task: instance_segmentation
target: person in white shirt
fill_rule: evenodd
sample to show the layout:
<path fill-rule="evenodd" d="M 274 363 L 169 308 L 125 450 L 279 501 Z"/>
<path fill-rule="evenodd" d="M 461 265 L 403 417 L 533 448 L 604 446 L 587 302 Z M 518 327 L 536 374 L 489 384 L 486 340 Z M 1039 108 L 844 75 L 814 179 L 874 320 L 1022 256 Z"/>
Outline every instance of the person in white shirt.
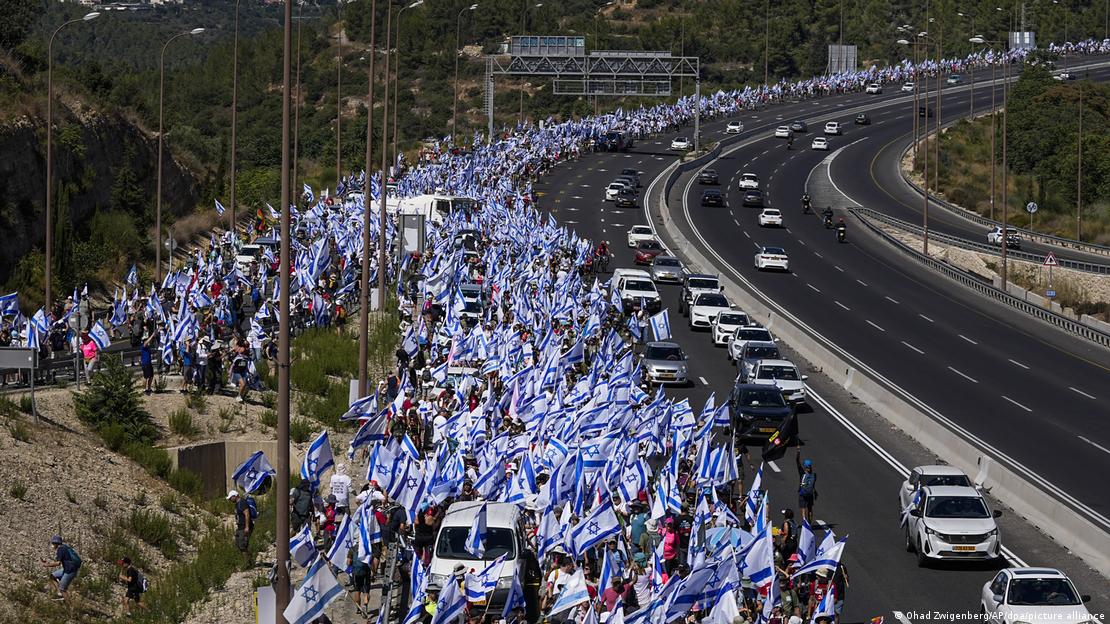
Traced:
<path fill-rule="evenodd" d="M 336 470 L 331 477 L 330 482 L 330 493 L 336 497 L 337 501 L 337 510 L 341 510 L 345 513 L 349 508 L 349 497 L 351 485 L 351 477 L 347 475 L 346 465 L 341 463 L 337 465 Z"/>

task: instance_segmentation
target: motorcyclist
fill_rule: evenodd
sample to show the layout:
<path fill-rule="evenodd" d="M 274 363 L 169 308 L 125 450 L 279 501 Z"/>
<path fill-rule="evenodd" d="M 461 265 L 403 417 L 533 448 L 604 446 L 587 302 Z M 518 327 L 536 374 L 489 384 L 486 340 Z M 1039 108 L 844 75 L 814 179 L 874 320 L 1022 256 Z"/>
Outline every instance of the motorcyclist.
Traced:
<path fill-rule="evenodd" d="M 787 144 L 788 150 L 792 149 L 792 145 L 794 141 L 794 140 L 792 135 L 791 135 L 787 137 Z"/>
<path fill-rule="evenodd" d="M 836 231 L 838 240 L 842 242 L 846 239 L 846 224 L 843 218 L 840 218 L 836 225 Z"/>
<path fill-rule="evenodd" d="M 803 210 L 803 212 L 809 212 L 811 205 L 811 199 L 809 193 L 804 193 L 801 198 Z"/>
<path fill-rule="evenodd" d="M 822 213 L 823 218 L 824 222 L 826 228 L 831 228 L 832 226 L 833 210 L 832 212 L 831 206 L 827 206 Z"/>
<path fill-rule="evenodd" d="M 600 258 L 605 257 L 609 255 L 609 245 L 608 241 L 601 241 L 598 245 L 595 251 L 595 257 Z"/>

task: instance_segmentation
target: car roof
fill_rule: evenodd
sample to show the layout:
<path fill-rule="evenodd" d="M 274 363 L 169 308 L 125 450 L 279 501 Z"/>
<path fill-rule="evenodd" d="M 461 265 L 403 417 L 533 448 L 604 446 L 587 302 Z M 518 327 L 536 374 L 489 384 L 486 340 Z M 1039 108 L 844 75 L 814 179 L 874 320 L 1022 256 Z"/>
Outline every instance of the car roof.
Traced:
<path fill-rule="evenodd" d="M 761 212 L 780 212 L 778 208 L 770 207 L 764 207 Z"/>
<path fill-rule="evenodd" d="M 757 174 L 750 172 L 743 172 L 741 175 L 742 178 L 747 177 L 751 177 L 758 178 Z"/>
<path fill-rule="evenodd" d="M 913 470 L 924 475 L 942 475 L 967 476 L 964 472 L 958 468 L 948 465 L 941 465 L 925 465 L 913 467 Z"/>
<path fill-rule="evenodd" d="M 633 225 L 630 231 L 637 232 L 641 232 L 645 231 L 652 232 L 651 226 L 647 225 Z"/>
<path fill-rule="evenodd" d="M 676 256 L 666 255 L 662 255 L 656 256 L 655 261 L 657 262 L 661 260 L 674 260 L 678 261 L 679 260 Z"/>
<path fill-rule="evenodd" d="M 673 348 L 677 348 L 681 350 L 681 346 L 676 343 L 667 341 L 654 341 L 646 343 L 646 347 L 656 347 Z"/>
<path fill-rule="evenodd" d="M 764 359 L 760 361 L 760 366 L 773 366 L 788 367 L 797 368 L 795 364 L 787 360 L 781 359 Z M 753 343 L 749 343 L 750 346 Z"/>
<path fill-rule="evenodd" d="M 760 341 L 752 340 L 744 344 L 745 348 L 750 347 L 773 347 L 777 348 L 777 343 L 770 341 Z M 745 327 L 744 329 L 754 329 L 756 328 Z M 758 328 L 761 329 L 767 329 L 765 328 Z"/>
<path fill-rule="evenodd" d="M 1067 578 L 1066 574 L 1057 569 L 1038 567 L 1031 567 L 1019 568 L 1016 567 L 1012 568 L 1007 568 L 1003 571 L 1010 573 L 1014 577 L 1040 577 Z"/>
<path fill-rule="evenodd" d="M 973 487 L 967 486 L 927 486 L 923 488 L 926 495 L 935 496 L 952 496 L 982 498 L 982 494 Z"/>
<path fill-rule="evenodd" d="M 508 503 L 477 501 L 467 501 L 453 503 L 448 509 L 442 522 L 442 526 L 460 527 L 470 527 L 483 504 L 487 506 L 486 516 L 487 520 L 487 526 L 502 528 L 515 528 L 517 520 L 520 514 L 520 509 L 516 504 Z"/>
<path fill-rule="evenodd" d="M 786 255 L 785 249 L 779 247 L 769 246 L 765 246 L 761 248 L 761 252 L 764 252 L 777 254 L 781 254 Z"/>
<path fill-rule="evenodd" d="M 695 273 L 691 273 L 686 276 L 686 280 L 695 279 L 712 279 L 716 280 L 719 278 L 715 275 Z"/>

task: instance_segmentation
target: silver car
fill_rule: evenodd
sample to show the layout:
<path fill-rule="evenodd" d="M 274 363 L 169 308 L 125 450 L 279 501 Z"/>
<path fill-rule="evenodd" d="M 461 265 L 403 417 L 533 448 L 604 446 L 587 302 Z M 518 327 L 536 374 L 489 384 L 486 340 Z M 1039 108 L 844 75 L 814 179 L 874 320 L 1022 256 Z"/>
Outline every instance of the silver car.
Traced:
<path fill-rule="evenodd" d="M 658 281 L 678 282 L 682 280 L 684 272 L 680 261 L 674 256 L 661 255 L 656 257 L 653 261 L 650 271 L 653 281 Z"/>
<path fill-rule="evenodd" d="M 738 369 L 738 379 L 748 384 L 752 378 L 755 366 L 761 360 L 768 359 L 777 360 L 782 358 L 781 354 L 776 343 L 764 341 L 748 341 L 741 350 L 736 359 L 736 365 Z"/>
<path fill-rule="evenodd" d="M 684 385 L 688 383 L 688 372 L 687 357 L 679 344 L 671 342 L 650 342 L 645 345 L 645 350 L 642 356 L 642 369 L 646 380 L 653 384 L 680 384 Z"/>

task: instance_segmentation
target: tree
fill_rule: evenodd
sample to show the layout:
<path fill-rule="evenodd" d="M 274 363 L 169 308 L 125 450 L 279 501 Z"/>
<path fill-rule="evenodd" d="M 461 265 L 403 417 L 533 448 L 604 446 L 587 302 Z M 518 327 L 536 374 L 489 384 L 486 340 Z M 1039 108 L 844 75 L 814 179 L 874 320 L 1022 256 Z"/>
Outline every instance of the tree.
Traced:
<path fill-rule="evenodd" d="M 95 373 L 85 391 L 74 395 L 74 406 L 80 420 L 103 435 L 109 428 L 122 432 L 128 442 L 152 443 L 161 437 L 161 432 L 143 405 L 134 379 L 120 357 L 113 355 L 103 355 L 100 359 L 100 370 Z"/>
<path fill-rule="evenodd" d="M 30 27 L 43 3 L 35 0 L 5 0 L 0 11 L 0 49 L 11 50 L 21 43 L 30 32 Z"/>

